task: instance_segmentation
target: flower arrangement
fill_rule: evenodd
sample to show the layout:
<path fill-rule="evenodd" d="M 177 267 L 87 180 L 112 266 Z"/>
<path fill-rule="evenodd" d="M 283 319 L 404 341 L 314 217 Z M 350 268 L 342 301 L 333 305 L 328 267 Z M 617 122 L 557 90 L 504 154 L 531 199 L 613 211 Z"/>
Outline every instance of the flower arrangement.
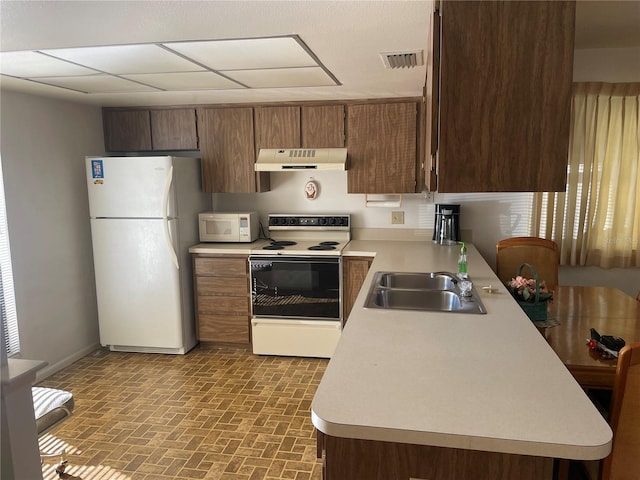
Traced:
<path fill-rule="evenodd" d="M 507 288 L 514 297 L 515 298 L 520 301 L 532 303 L 536 301 L 536 280 L 531 278 L 526 278 L 522 276 L 518 275 L 506 284 Z M 549 291 L 544 280 L 539 283 L 539 301 L 542 302 L 552 299 L 552 292 Z"/>

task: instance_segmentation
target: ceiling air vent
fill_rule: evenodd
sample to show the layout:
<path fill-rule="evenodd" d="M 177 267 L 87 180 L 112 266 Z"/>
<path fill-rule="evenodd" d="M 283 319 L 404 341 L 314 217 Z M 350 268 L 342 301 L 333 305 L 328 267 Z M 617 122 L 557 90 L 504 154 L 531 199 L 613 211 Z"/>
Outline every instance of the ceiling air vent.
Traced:
<path fill-rule="evenodd" d="M 423 50 L 411 52 L 395 52 L 381 53 L 380 55 L 385 66 L 385 68 L 410 68 L 423 65 Z"/>

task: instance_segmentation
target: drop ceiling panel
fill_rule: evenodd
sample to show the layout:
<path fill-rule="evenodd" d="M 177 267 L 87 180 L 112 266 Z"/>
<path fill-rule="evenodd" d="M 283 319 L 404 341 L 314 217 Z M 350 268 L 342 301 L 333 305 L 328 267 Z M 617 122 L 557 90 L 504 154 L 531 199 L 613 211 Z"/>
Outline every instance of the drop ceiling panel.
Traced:
<path fill-rule="evenodd" d="M 96 71 L 61 60 L 47 56 L 37 52 L 25 51 L 19 51 L 15 52 L 0 52 L 0 73 L 17 77 L 67 76 L 88 75 L 94 75 Z"/>
<path fill-rule="evenodd" d="M 270 38 L 191 42 L 164 44 L 168 47 L 217 71 L 252 69 L 293 67 L 316 66 L 317 62 L 292 36 L 282 38 Z"/>
<path fill-rule="evenodd" d="M 245 88 L 245 87 L 212 72 L 203 72 L 173 73 L 123 75 L 123 77 L 129 79 L 153 86 L 160 89 L 173 91 L 219 89 L 228 89 Z"/>
<path fill-rule="evenodd" d="M 170 52 L 159 46 L 150 44 L 128 45 L 91 47 L 66 49 L 44 50 L 47 54 L 96 69 L 106 73 L 115 74 L 130 74 L 176 72 L 205 71 L 203 67 Z"/>
<path fill-rule="evenodd" d="M 330 76 L 320 67 L 307 67 L 305 68 L 295 68 L 264 70 L 246 70 L 225 72 L 226 75 L 252 88 L 273 88 L 296 87 L 331 86 L 337 85 Z"/>
<path fill-rule="evenodd" d="M 92 76 L 70 77 L 39 78 L 38 82 L 87 93 L 103 93 L 112 92 L 110 93 L 157 91 L 157 89 L 120 78 L 106 75 L 96 75 Z"/>

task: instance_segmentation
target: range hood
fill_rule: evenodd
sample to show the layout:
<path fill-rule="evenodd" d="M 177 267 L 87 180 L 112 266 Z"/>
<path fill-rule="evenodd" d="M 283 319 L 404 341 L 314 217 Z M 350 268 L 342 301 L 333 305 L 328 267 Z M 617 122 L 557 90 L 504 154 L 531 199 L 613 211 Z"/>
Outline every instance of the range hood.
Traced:
<path fill-rule="evenodd" d="M 306 170 L 346 170 L 347 152 L 347 148 L 319 148 L 313 149 L 309 148 L 307 149 L 260 149 L 255 167 L 255 171 L 283 171 Z"/>

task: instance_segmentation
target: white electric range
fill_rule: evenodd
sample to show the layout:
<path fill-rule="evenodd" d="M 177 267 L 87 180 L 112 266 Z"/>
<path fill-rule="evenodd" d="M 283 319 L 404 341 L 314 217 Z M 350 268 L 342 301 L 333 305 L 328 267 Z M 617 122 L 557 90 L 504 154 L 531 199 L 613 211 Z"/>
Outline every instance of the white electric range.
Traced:
<path fill-rule="evenodd" d="M 252 300 L 252 338 L 253 352 L 257 354 L 330 358 L 340 337 L 342 325 L 342 271 L 341 252 L 350 240 L 351 219 L 349 214 L 273 214 L 269 217 L 269 244 L 251 251 L 249 259 L 251 278 Z"/>

